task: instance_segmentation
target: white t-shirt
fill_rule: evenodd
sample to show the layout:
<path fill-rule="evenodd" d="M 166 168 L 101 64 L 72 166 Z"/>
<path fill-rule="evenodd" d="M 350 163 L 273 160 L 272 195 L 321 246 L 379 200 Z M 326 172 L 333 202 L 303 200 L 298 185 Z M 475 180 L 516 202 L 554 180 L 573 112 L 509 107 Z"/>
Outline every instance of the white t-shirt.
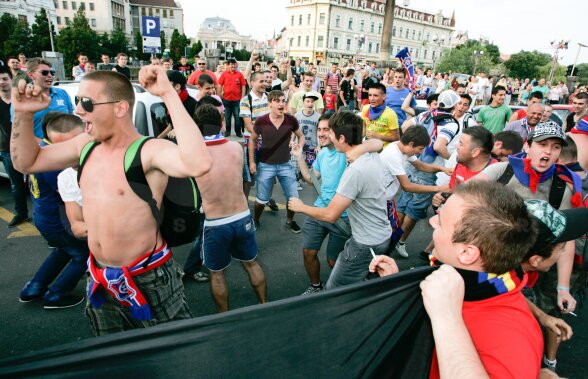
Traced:
<path fill-rule="evenodd" d="M 407 175 L 404 167 L 407 161 L 412 163 L 418 159 L 414 156 L 409 157 L 401 152 L 398 146 L 398 141 L 389 144 L 379 155 L 384 167 L 384 180 L 386 185 L 385 194 L 386 199 L 389 200 L 393 199 L 397 192 L 400 186 L 397 176 L 403 175 Z"/>
<path fill-rule="evenodd" d="M 82 206 L 82 194 L 77 181 L 77 171 L 72 168 L 67 168 L 60 173 L 57 178 L 58 182 L 58 191 L 61 197 L 64 202 L 75 202 Z"/>

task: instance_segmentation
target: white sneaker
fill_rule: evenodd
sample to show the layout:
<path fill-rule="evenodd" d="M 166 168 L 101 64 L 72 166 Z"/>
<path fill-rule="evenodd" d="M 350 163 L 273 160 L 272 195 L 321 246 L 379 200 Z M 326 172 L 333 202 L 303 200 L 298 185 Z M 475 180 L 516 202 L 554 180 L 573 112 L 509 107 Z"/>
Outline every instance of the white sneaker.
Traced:
<path fill-rule="evenodd" d="M 395 248 L 401 257 L 407 258 L 409 255 L 407 251 L 406 250 L 406 245 L 404 244 L 399 244 L 401 243 L 397 244 L 396 248 Z"/>

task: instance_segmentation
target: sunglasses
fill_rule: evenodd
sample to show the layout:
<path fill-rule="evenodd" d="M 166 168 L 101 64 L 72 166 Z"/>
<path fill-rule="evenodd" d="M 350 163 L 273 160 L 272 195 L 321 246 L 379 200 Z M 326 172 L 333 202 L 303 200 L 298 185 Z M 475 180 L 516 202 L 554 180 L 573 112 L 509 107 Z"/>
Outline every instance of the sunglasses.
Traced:
<path fill-rule="evenodd" d="M 80 102 L 82 108 L 85 111 L 89 113 L 93 112 L 94 108 L 94 106 L 98 105 L 107 104 L 111 104 L 119 102 L 120 101 L 111 101 L 107 102 L 97 103 L 92 102 L 92 100 L 86 97 L 82 97 L 80 98 L 76 96 L 75 97 L 75 101 L 76 107 Z"/>
<path fill-rule="evenodd" d="M 201 65 L 206 65 L 206 63 L 198 63 L 199 67 Z"/>
<path fill-rule="evenodd" d="M 47 75 L 51 74 L 51 76 L 55 76 L 56 71 L 54 70 L 40 70 L 42 71 L 37 71 L 43 76 L 49 76 Z"/>

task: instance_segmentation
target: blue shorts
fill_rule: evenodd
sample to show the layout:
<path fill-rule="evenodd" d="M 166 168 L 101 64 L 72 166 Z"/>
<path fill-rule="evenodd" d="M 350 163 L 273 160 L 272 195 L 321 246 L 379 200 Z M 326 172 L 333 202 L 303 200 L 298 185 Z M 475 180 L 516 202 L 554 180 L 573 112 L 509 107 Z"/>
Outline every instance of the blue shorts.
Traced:
<path fill-rule="evenodd" d="M 265 204 L 270 200 L 271 188 L 276 176 L 280 183 L 287 201 L 292 197 L 299 198 L 297 187 L 297 180 L 293 169 L 289 161 L 281 164 L 268 164 L 260 162 L 257 165 L 256 182 L 256 202 L 260 204 Z"/>
<path fill-rule="evenodd" d="M 243 177 L 243 182 L 253 182 L 255 179 L 255 175 L 250 174 L 249 161 L 248 150 L 249 136 L 245 136 L 245 139 L 243 147 L 244 149 L 244 154 Z M 257 140 L 256 149 L 254 156 L 256 162 L 257 162 L 257 158 L 259 151 L 261 147 L 261 140 L 260 136 Z"/>
<path fill-rule="evenodd" d="M 396 210 L 407 215 L 415 221 L 427 218 L 427 209 L 431 204 L 434 193 L 424 194 L 413 193 L 402 191 L 396 205 Z M 426 178 L 418 176 L 410 176 L 410 180 L 412 183 L 432 186 L 435 185 L 435 181 L 436 177 L 434 175 L 430 178 Z"/>
<path fill-rule="evenodd" d="M 255 226 L 249 210 L 248 210 L 235 215 L 218 219 L 208 220 L 204 221 L 202 252 L 203 258 L 203 264 L 211 271 L 221 271 L 227 268 L 231 262 L 231 257 L 241 261 L 251 261 L 255 259 L 257 255 L 257 244 L 255 236 Z"/>

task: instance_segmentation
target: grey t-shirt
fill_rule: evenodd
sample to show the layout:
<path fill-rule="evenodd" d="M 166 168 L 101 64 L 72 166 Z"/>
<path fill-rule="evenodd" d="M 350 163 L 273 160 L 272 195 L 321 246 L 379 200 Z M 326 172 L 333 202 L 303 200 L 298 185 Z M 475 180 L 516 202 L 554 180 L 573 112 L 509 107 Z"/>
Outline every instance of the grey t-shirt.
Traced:
<path fill-rule="evenodd" d="M 552 179 L 549 179 L 542 183 L 538 183 L 536 192 L 534 194 L 528 187 L 521 184 L 514 174 L 510 181 L 505 185 L 509 188 L 513 190 L 518 194 L 525 199 L 536 199 L 549 201 L 549 194 L 552 183 Z M 508 162 L 499 162 L 485 168 L 481 173 L 487 175 L 491 181 L 497 181 L 505 171 L 508 164 Z M 572 208 L 571 200 L 572 192 L 570 188 L 566 187 L 559 210 L 563 210 Z"/>
<path fill-rule="evenodd" d="M 317 127 L 320 116 L 318 112 L 314 111 L 310 116 L 305 115 L 302 110 L 295 114 L 296 119 L 297 119 L 303 134 L 305 138 L 305 146 L 306 150 L 314 150 L 318 145 Z"/>
<path fill-rule="evenodd" d="M 366 245 L 375 245 L 384 242 L 391 234 L 391 227 L 387 215 L 385 192 L 384 168 L 378 153 L 366 153 L 348 166 L 343 175 L 337 189 L 337 193 L 349 199 L 353 200 L 348 209 L 349 218 L 353 237 L 356 242 Z"/>

